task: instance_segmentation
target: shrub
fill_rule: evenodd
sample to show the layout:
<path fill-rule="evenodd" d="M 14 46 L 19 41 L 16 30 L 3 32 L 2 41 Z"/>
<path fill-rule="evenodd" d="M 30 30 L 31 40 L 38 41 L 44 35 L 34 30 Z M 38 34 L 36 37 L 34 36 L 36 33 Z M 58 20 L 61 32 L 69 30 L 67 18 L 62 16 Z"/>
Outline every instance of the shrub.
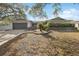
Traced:
<path fill-rule="evenodd" d="M 56 27 L 74 27 L 74 24 L 64 23 L 60 23 L 62 24 L 54 24 L 51 26 Z"/>
<path fill-rule="evenodd" d="M 37 24 L 38 30 L 39 28 L 41 32 L 43 30 L 48 31 L 48 29 L 53 25 L 51 24 L 53 23 L 49 22 L 45 21 L 47 22 L 42 22 Z"/>
<path fill-rule="evenodd" d="M 48 27 L 52 27 L 53 24 L 51 22 L 47 22 Z"/>

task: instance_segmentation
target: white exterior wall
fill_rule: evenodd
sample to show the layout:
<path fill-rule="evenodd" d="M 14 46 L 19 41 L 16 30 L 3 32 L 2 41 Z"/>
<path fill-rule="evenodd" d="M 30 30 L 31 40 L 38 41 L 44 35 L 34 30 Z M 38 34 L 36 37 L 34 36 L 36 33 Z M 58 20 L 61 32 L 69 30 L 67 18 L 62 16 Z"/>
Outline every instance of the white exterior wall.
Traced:
<path fill-rule="evenodd" d="M 31 22 L 27 22 L 27 28 L 31 28 L 32 27 L 32 23 Z"/>
<path fill-rule="evenodd" d="M 75 28 L 78 28 L 79 27 L 78 23 L 75 23 Z"/>
<path fill-rule="evenodd" d="M 75 23 L 75 27 L 78 31 L 79 29 L 79 24 L 77 23 Z"/>

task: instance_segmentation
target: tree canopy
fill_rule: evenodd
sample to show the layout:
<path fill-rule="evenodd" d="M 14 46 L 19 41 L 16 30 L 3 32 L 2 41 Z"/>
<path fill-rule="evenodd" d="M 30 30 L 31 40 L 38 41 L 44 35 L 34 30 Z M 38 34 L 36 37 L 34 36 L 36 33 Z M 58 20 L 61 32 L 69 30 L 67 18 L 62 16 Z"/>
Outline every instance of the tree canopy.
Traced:
<path fill-rule="evenodd" d="M 17 4 L 0 3 L 0 19 L 6 18 L 5 17 L 13 16 L 15 20 L 17 17 L 20 17 L 23 16 L 24 17 L 24 12 L 23 10 L 22 7 L 20 7 L 20 5 Z M 23 6 L 21 5 L 21 6 Z"/>

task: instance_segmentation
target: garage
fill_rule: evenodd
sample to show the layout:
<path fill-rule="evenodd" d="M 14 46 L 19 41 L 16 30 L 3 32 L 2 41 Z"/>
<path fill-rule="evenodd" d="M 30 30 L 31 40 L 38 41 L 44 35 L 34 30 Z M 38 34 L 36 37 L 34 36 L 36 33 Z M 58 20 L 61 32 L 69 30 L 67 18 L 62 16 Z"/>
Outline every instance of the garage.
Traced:
<path fill-rule="evenodd" d="M 16 20 L 18 21 L 14 21 L 13 24 L 13 28 L 14 30 L 19 29 L 27 29 L 27 24 L 25 20 Z"/>
<path fill-rule="evenodd" d="M 27 28 L 27 24 L 25 23 L 13 23 L 13 29 L 26 29 Z"/>

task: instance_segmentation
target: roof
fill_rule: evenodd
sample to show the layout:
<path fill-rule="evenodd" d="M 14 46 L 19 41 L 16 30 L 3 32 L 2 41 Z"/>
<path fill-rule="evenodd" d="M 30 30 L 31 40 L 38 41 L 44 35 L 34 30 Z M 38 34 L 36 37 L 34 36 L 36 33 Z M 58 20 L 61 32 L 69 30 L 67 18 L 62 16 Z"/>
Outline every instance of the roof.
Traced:
<path fill-rule="evenodd" d="M 24 19 L 16 19 L 18 20 L 14 20 L 13 23 L 24 23 L 28 22 Z"/>
<path fill-rule="evenodd" d="M 58 17 L 55 18 L 50 20 L 64 20 L 65 22 L 65 19 Z"/>
<path fill-rule="evenodd" d="M 74 21 L 72 20 L 68 20 L 58 17 L 53 19 L 47 20 L 53 23 L 74 23 Z"/>
<path fill-rule="evenodd" d="M 79 23 L 79 21 L 75 21 L 75 23 Z"/>

